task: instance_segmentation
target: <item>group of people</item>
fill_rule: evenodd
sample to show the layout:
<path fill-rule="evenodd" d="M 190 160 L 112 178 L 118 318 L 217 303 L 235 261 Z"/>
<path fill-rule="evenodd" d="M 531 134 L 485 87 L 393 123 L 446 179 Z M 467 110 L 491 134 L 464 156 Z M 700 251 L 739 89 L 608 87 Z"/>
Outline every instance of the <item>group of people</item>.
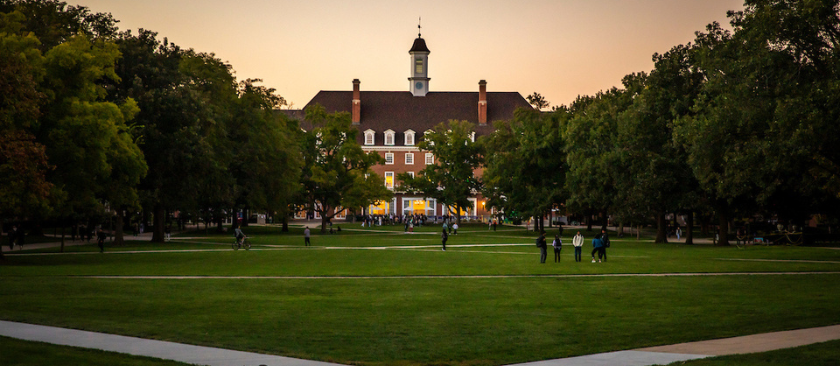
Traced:
<path fill-rule="evenodd" d="M 592 259 L 592 263 L 596 263 L 596 253 L 597 255 L 597 262 L 607 262 L 607 256 L 606 248 L 610 248 L 610 239 L 605 229 L 602 229 L 601 233 L 596 235 L 592 242 L 593 249 L 591 253 Z M 581 262 L 582 252 L 582 247 L 585 240 L 579 230 L 572 240 L 572 244 L 575 250 L 575 262 Z M 536 241 L 536 245 L 540 250 L 540 263 L 545 263 L 547 258 L 547 244 L 545 231 L 542 231 Z M 556 264 L 561 261 L 562 241 L 559 234 L 554 237 L 552 244 L 554 251 L 554 260 Z"/>

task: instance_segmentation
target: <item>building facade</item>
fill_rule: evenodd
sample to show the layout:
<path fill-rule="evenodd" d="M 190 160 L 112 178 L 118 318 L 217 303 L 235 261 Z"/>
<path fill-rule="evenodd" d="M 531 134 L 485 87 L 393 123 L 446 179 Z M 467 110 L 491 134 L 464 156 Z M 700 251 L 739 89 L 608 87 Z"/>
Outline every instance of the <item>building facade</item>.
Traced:
<path fill-rule="evenodd" d="M 519 92 L 487 92 L 487 82 L 480 80 L 476 92 L 434 92 L 429 90 L 429 50 L 424 39 L 418 34 L 409 52 L 411 69 L 408 91 L 362 91 L 360 79 L 352 80 L 352 90 L 342 91 L 321 91 L 302 109 L 318 104 L 324 107 L 327 113 L 350 112 L 353 125 L 359 129 L 358 142 L 365 151 L 372 151 L 381 155 L 386 162 L 373 168 L 374 172 L 384 178 L 384 184 L 395 192 L 395 198 L 390 202 L 381 202 L 366 208 L 368 214 L 424 214 L 428 216 L 441 216 L 450 214 L 449 210 L 433 199 L 407 194 L 401 191 L 395 177 L 401 173 L 417 174 L 428 165 L 435 164 L 435 157 L 429 152 L 420 150 L 418 146 L 425 133 L 441 123 L 451 120 L 466 120 L 476 125 L 474 139 L 493 132 L 492 121 L 512 119 L 516 108 L 532 108 Z M 490 213 L 485 209 L 482 196 L 470 197 L 474 207 L 461 215 L 485 219 Z"/>

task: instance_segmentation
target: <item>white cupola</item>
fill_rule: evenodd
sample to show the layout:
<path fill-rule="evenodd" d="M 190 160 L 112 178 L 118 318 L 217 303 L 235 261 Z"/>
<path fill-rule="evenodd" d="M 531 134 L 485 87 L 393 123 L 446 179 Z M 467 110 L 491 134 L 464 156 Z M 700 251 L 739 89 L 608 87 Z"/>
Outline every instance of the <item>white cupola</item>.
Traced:
<path fill-rule="evenodd" d="M 409 52 L 411 64 L 411 75 L 408 79 L 410 83 L 410 90 L 415 97 L 423 97 L 429 92 L 428 61 L 428 56 L 430 52 L 426 45 L 425 41 L 421 36 L 420 32 L 418 31 L 418 37 L 414 42 L 412 47 Z M 418 25 L 418 30 L 420 30 L 420 25 Z"/>

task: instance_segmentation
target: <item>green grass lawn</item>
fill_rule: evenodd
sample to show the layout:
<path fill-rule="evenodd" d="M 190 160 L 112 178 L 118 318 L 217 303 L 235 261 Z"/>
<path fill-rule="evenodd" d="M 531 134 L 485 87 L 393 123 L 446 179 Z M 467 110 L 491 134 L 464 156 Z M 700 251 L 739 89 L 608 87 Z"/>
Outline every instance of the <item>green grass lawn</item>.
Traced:
<path fill-rule="evenodd" d="M 99 253 L 95 245 L 67 247 L 66 254 L 37 253 L 9 256 L 0 267 L 0 319 L 26 322 L 358 365 L 497 365 L 840 323 L 840 274 L 819 272 L 840 272 L 840 250 L 828 248 L 776 247 L 721 248 L 706 245 L 652 244 L 650 238 L 614 240 L 606 263 L 591 263 L 587 260 L 591 246 L 585 245 L 584 262 L 575 264 L 571 245 L 564 246 L 562 263 L 540 264 L 533 233 L 509 227 L 490 233 L 484 225 L 467 225 L 448 241 L 446 253 L 440 250 L 439 226 L 419 228 L 415 234 L 402 234 L 402 226 L 366 229 L 343 227 L 342 234 L 313 234 L 312 248 L 303 248 L 302 227 L 283 234 L 275 227 L 247 227 L 254 247 L 249 251 L 231 251 L 229 235 L 186 233 L 166 244 L 134 242 Z M 696 273 L 735 273 L 818 272 L 811 274 L 637 277 L 596 277 L 584 275 Z M 85 277 L 98 276 L 200 276 L 189 279 L 166 278 L 138 279 Z"/>

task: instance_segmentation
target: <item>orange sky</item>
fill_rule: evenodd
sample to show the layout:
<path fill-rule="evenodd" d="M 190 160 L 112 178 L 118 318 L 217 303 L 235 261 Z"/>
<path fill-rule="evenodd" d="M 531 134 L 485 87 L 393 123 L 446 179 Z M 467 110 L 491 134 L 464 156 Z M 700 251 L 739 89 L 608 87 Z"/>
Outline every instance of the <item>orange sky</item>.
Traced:
<path fill-rule="evenodd" d="M 323 0 L 301 1 L 260 0 L 69 0 L 71 4 L 87 6 L 94 12 L 110 12 L 117 19 L 121 30 L 151 29 L 182 47 L 215 54 L 232 65 L 239 78 L 260 78 L 297 108 L 303 107 L 319 90 L 351 90 L 353 78 L 361 79 L 361 90 L 408 90 L 410 63 L 408 52 L 417 33 L 417 18 L 422 17 L 422 34 L 430 50 L 429 63 L 430 91 L 477 91 L 480 78 L 488 81 L 488 91 L 517 91 L 525 96 L 535 91 L 540 93 L 553 105 L 571 103 L 577 95 L 589 95 L 620 84 L 621 78 L 630 72 L 649 71 L 652 67 L 651 54 L 667 52 L 674 45 L 687 43 L 710 22 L 717 21 L 728 25 L 726 10 L 743 10 L 743 0 L 656 0 L 454 1 L 353 1 Z"/>

